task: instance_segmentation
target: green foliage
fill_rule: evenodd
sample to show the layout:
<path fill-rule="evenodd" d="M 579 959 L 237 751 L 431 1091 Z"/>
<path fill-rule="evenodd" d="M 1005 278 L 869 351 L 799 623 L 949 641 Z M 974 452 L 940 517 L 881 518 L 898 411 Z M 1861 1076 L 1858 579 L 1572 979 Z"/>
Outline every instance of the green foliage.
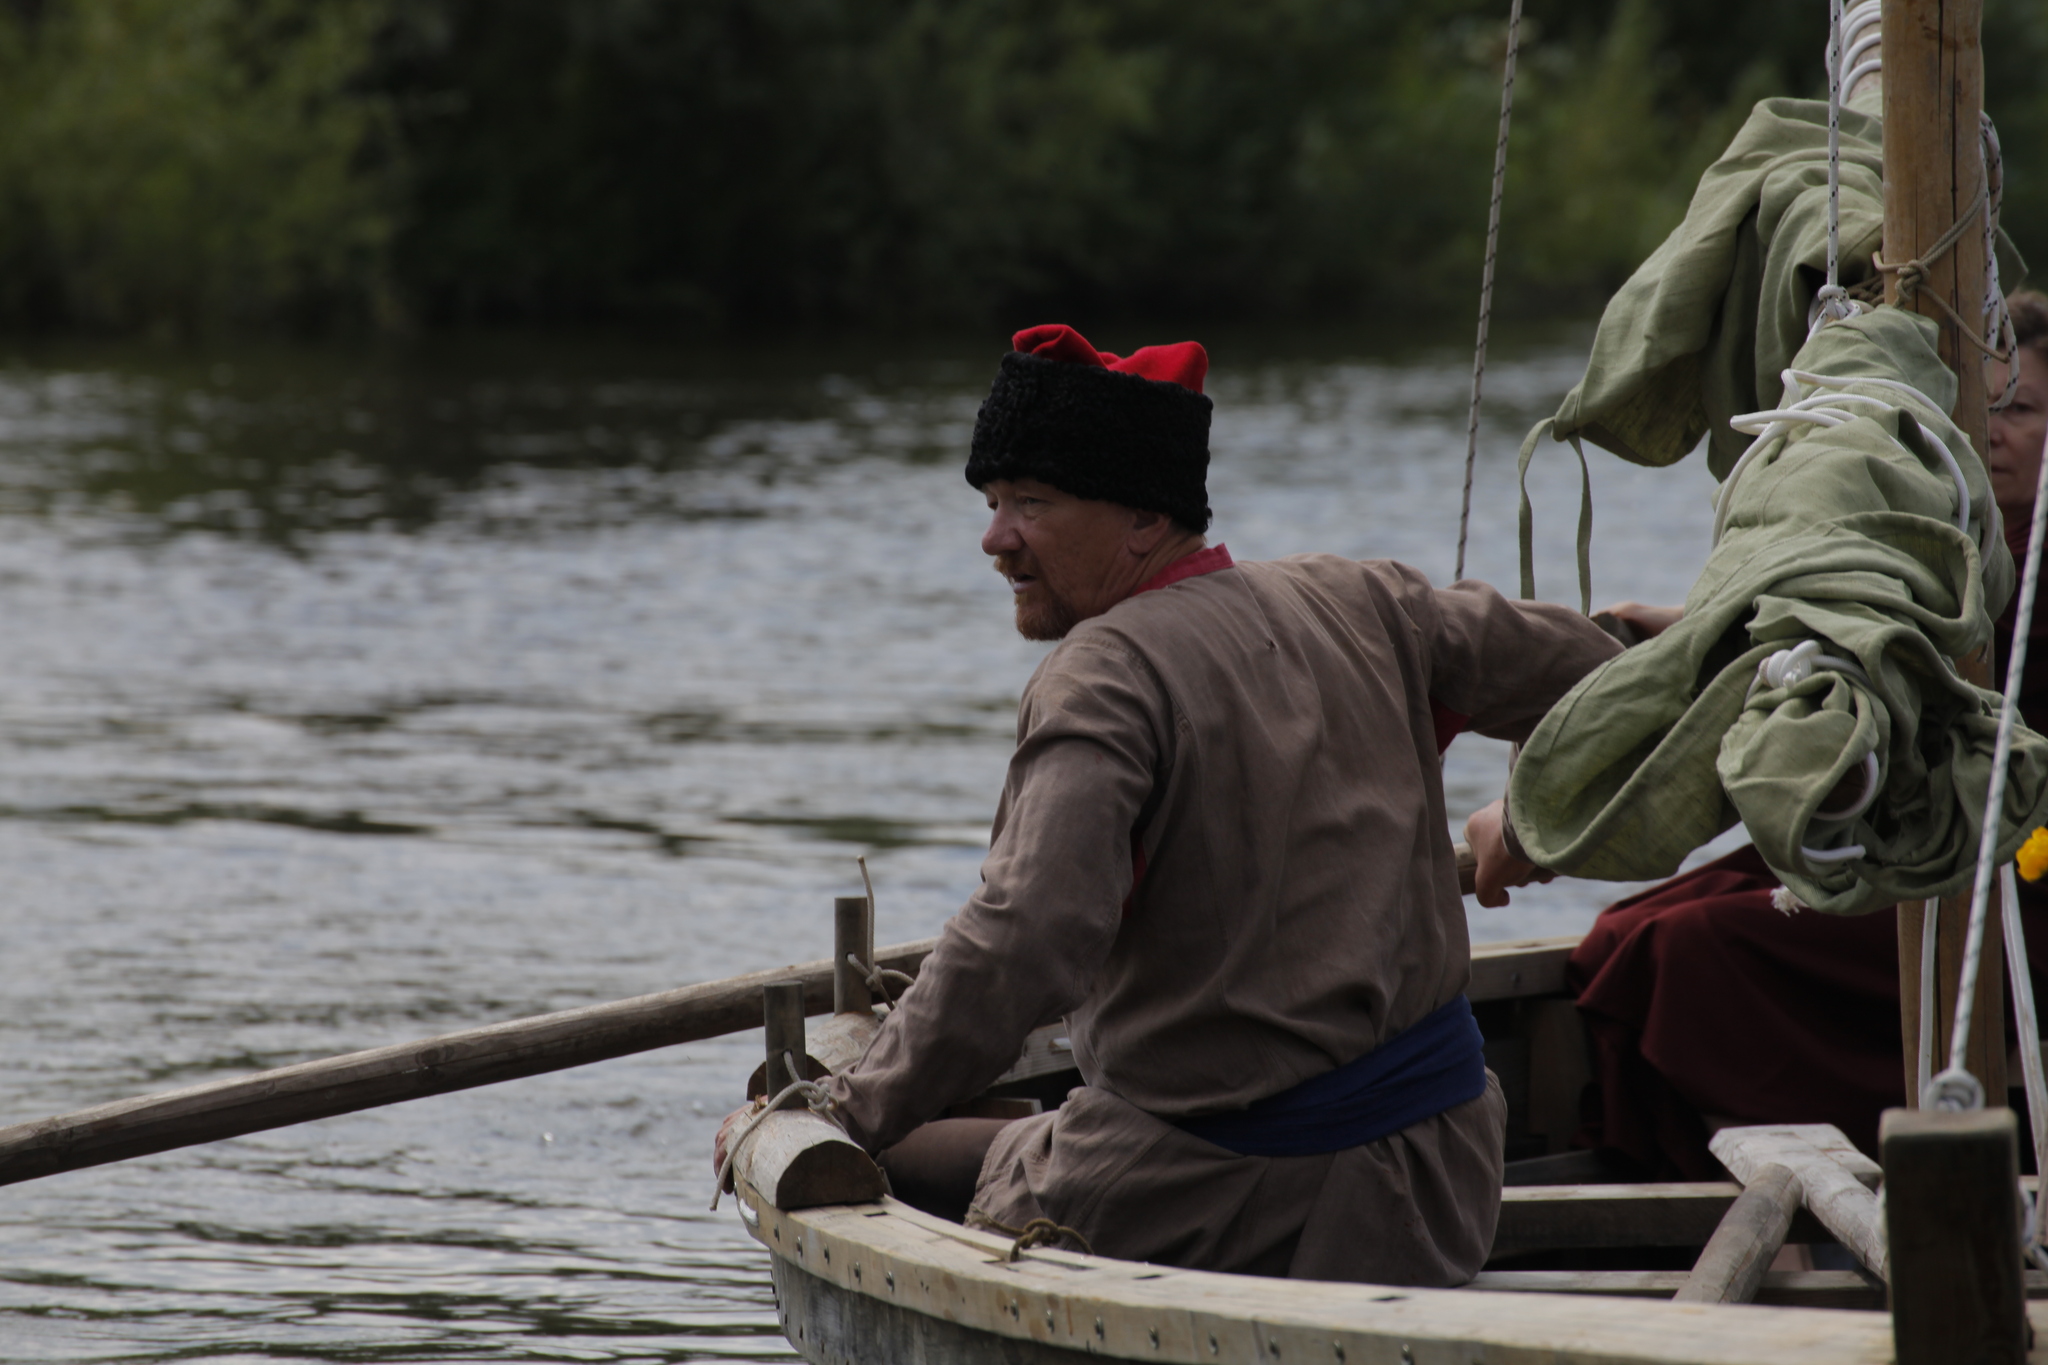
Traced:
<path fill-rule="evenodd" d="M 175 328 L 328 311 L 340 301 L 367 302 L 380 290 L 390 211 L 388 188 L 363 156 L 384 101 L 350 90 L 384 14 L 380 0 L 65 0 L 32 26 L 10 21 L 0 32 L 0 249 L 9 311 L 94 326 Z"/>
<path fill-rule="evenodd" d="M 36 21 L 0 18 L 0 320 L 180 329 L 219 324 L 461 324 L 640 319 L 709 329 L 1121 315 L 1302 318 L 1471 307 L 1484 231 L 1505 25 L 1503 0 L 386 0 L 41 0 Z M 1623 278 L 1681 215 L 1695 178 L 1759 96 L 1822 92 L 1822 0 L 1528 0 L 1500 268 L 1505 307 L 1588 308 Z M 2009 151 L 2008 225 L 2024 250 L 2048 262 L 2048 13 L 2034 0 L 1987 0 L 1988 83 Z"/>

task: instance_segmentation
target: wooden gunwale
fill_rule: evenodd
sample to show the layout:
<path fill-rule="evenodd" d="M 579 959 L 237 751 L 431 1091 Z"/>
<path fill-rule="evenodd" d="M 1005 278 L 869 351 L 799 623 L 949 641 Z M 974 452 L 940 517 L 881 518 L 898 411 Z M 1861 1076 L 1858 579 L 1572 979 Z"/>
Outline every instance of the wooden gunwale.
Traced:
<path fill-rule="evenodd" d="M 949 1224 L 888 1199 L 786 1213 L 768 1206 L 743 1182 L 740 1191 L 751 1233 L 771 1251 L 789 1339 L 815 1365 L 876 1362 L 876 1318 L 892 1320 L 891 1361 L 988 1359 L 1015 1363 L 1070 1359 L 1072 1355 L 1204 1365 L 1215 1361 L 1487 1365 L 1889 1365 L 1893 1358 L 1890 1321 L 1884 1314 L 1833 1308 L 1685 1304 L 1572 1294 L 1440 1290 L 1267 1279 L 1163 1267 L 1047 1249 L 1032 1250 L 1008 1263 L 1009 1239 Z M 931 1322 L 929 1349 L 908 1349 L 922 1321 Z M 986 1338 L 988 1350 L 963 1353 L 962 1341 Z M 2048 1330 L 2048 1306 L 2031 1310 L 2040 1328 Z"/>

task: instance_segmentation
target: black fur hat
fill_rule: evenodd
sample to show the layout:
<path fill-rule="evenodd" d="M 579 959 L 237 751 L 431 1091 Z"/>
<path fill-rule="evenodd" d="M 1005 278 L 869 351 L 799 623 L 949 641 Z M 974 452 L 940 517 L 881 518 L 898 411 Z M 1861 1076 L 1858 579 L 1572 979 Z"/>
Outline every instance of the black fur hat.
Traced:
<path fill-rule="evenodd" d="M 1078 497 L 1164 513 L 1189 531 L 1206 532 L 1212 517 L 1205 490 L 1212 401 L 1194 388 L 1125 371 L 1018 350 L 1007 354 L 977 417 L 965 474 L 977 490 L 996 480 L 1034 478 Z"/>

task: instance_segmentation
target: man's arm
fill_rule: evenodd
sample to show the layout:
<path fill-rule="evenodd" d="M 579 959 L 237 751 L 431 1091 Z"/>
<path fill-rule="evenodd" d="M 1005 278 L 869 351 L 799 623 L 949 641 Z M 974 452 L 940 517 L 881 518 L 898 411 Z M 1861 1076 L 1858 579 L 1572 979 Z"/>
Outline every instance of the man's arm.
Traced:
<path fill-rule="evenodd" d="M 1416 601 L 1415 613 L 1429 643 L 1432 670 L 1430 694 L 1436 701 L 1469 719 L 1469 728 L 1498 739 L 1524 740 L 1549 708 L 1585 676 L 1622 650 L 1619 642 L 1581 613 L 1555 604 L 1510 599 L 1483 583 L 1468 579 L 1445 589 L 1428 589 L 1426 601 Z"/>
<path fill-rule="evenodd" d="M 945 926 L 937 945 L 860 1063 L 831 1082 L 832 1095 L 850 1136 L 873 1152 L 888 1147 L 950 1104 L 972 1097 L 1015 1061 L 1027 1033 L 1083 1001 L 1119 930 L 1122 904 L 1132 888 L 1131 832 L 1172 739 L 1170 708 L 1151 670 L 1104 639 L 1069 640 L 1028 688 L 1020 714 L 1020 743 L 1010 767 L 981 887 Z"/>
<path fill-rule="evenodd" d="M 1427 604 L 1415 613 L 1431 643 L 1431 696 L 1436 703 L 1469 718 L 1469 727 L 1496 738 L 1525 739 L 1545 712 L 1581 678 L 1620 651 L 1620 642 L 1592 620 L 1557 605 L 1508 599 L 1483 583 L 1467 580 L 1444 590 L 1428 589 Z M 1508 905 L 1510 888 L 1550 879 L 1550 874 L 1524 858 L 1505 819 L 1504 802 L 1496 801 L 1473 813 L 1465 827 L 1466 839 L 1476 858 L 1475 896 L 1484 907 Z"/>

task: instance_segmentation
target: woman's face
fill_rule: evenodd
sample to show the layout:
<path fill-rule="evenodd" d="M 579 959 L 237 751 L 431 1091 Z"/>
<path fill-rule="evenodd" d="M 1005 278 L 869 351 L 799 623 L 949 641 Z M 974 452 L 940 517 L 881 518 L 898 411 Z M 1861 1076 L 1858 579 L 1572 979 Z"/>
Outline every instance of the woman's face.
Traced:
<path fill-rule="evenodd" d="M 2043 455 L 2043 440 L 2048 437 L 2048 360 L 2036 346 L 2019 347 L 2020 381 L 2011 405 L 1989 414 L 1989 460 L 1992 489 L 2000 508 L 2009 514 L 2033 506 Z M 1994 363 L 1987 367 L 1987 381 L 1993 398 L 2002 393 L 2007 378 L 2004 366 Z"/>

